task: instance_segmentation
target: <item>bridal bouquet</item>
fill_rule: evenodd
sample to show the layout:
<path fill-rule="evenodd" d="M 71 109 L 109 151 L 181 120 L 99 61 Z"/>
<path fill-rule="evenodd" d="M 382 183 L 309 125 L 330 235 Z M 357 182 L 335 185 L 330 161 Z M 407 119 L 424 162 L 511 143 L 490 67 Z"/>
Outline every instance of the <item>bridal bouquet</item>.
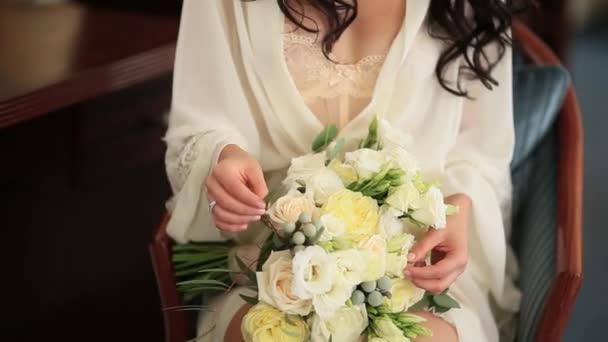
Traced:
<path fill-rule="evenodd" d="M 408 341 L 419 336 L 429 336 L 432 332 L 419 324 L 425 320 L 410 311 L 428 308 L 442 313 L 459 305 L 446 294 L 432 295 L 417 287 L 404 276 L 408 251 L 427 229 L 443 229 L 446 224 L 446 216 L 458 210 L 444 203 L 443 196 L 437 185 L 424 181 L 416 161 L 406 149 L 407 137 L 382 120 L 374 119 L 370 124 L 367 136 L 360 141 L 356 150 L 344 151 L 346 142 L 338 137 L 337 127 L 330 125 L 312 143 L 312 153 L 293 159 L 282 184 L 284 191 L 278 199 L 270 201 L 268 210 L 261 220 L 272 232 L 261 250 L 255 273 L 246 262 L 236 257 L 241 273 L 247 277 L 250 287 L 258 295 L 240 297 L 253 305 L 242 321 L 242 331 L 245 341 L 356 341 L 361 339 L 371 341 Z M 178 284 L 184 293 L 231 288 L 226 272 L 231 272 L 227 266 L 218 268 L 222 253 L 216 254 L 216 264 L 210 264 L 213 253 L 198 253 L 203 262 L 193 263 L 194 247 L 182 246 L 176 252 L 176 269 L 182 274 L 203 274 L 202 278 L 183 281 Z M 193 266 L 183 267 L 188 262 Z"/>

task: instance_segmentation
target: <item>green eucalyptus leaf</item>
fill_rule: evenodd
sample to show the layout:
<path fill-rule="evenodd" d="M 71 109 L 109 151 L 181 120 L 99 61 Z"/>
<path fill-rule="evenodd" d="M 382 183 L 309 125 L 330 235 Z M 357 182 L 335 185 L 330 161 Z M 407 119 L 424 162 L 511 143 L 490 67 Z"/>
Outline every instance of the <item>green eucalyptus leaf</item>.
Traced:
<path fill-rule="evenodd" d="M 431 305 L 431 301 L 430 296 L 429 296 L 425 294 L 421 300 L 409 308 L 408 311 L 412 312 L 416 311 L 420 311 L 427 308 Z"/>
<path fill-rule="evenodd" d="M 438 306 L 434 306 L 433 308 L 436 313 L 444 313 L 450 310 L 450 308 Z"/>
<path fill-rule="evenodd" d="M 239 296 L 246 302 L 249 304 L 254 305 L 258 304 L 259 301 L 258 298 L 244 295 L 245 294 L 240 294 Z"/>
<path fill-rule="evenodd" d="M 368 129 L 368 135 L 363 141 L 360 147 L 367 148 L 372 148 L 377 147 L 378 141 L 378 122 L 377 117 L 374 117 Z"/>
<path fill-rule="evenodd" d="M 200 279 L 202 280 L 190 280 L 177 283 L 178 286 L 191 286 L 210 285 L 214 285 L 222 287 L 227 288 L 230 286 L 226 284 L 217 280 L 207 279 L 209 280 Z"/>
<path fill-rule="evenodd" d="M 344 147 L 345 143 L 345 139 L 343 138 L 341 138 L 337 140 L 335 146 L 329 151 L 328 155 L 328 159 L 331 160 L 335 159 L 340 153 Z"/>
<path fill-rule="evenodd" d="M 432 299 L 436 306 L 440 306 L 441 307 L 450 309 L 455 308 L 460 308 L 460 305 L 452 298 L 446 293 L 441 293 L 441 294 L 433 296 Z"/>
<path fill-rule="evenodd" d="M 226 268 L 213 268 L 209 269 L 206 269 L 200 270 L 197 272 L 202 273 L 214 272 L 223 273 L 233 273 L 236 271 L 231 271 L 230 269 Z"/>
<path fill-rule="evenodd" d="M 255 282 L 257 282 L 256 273 L 251 270 L 247 264 L 245 264 L 241 258 L 237 256 L 235 256 L 238 265 L 244 275 L 248 277 L 250 281 Z"/>
<path fill-rule="evenodd" d="M 338 130 L 335 124 L 330 124 L 324 128 L 322 132 L 313 140 L 312 147 L 313 152 L 317 153 L 322 151 L 327 148 L 332 141 L 337 137 Z"/>

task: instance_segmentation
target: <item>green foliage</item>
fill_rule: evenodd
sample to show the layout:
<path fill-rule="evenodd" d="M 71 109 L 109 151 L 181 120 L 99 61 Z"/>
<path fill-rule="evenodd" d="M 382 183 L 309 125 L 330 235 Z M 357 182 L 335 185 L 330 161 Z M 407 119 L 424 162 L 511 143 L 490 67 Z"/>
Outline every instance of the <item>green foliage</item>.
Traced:
<path fill-rule="evenodd" d="M 425 322 L 424 318 L 408 312 L 390 312 L 387 306 L 383 305 L 375 307 L 368 305 L 366 306 L 370 323 L 367 328 L 368 336 L 373 337 L 378 336 L 376 324 L 379 320 L 389 320 L 402 331 L 404 336 L 410 339 L 415 339 L 419 337 L 432 336 L 432 331 L 419 323 Z"/>
<path fill-rule="evenodd" d="M 350 184 L 347 188 L 352 191 L 359 192 L 366 196 L 371 197 L 377 200 L 382 204 L 384 200 L 388 195 L 391 188 L 400 186 L 402 182 L 404 171 L 397 168 L 389 168 L 387 167 L 382 170 L 369 179 L 362 179 Z"/>
<path fill-rule="evenodd" d="M 378 140 L 378 122 L 377 117 L 374 117 L 368 129 L 368 134 L 366 138 L 362 140 L 360 144 L 359 143 L 359 148 L 367 148 L 379 150 L 381 147 Z"/>
<path fill-rule="evenodd" d="M 448 290 L 447 289 L 439 294 L 435 295 L 429 292 L 426 292 L 423 298 L 417 303 L 408 309 L 410 312 L 419 311 L 424 309 L 431 308 L 438 313 L 443 313 L 453 309 L 461 308 L 457 301 L 447 294 Z"/>
<path fill-rule="evenodd" d="M 182 294 L 186 304 L 200 300 L 204 295 L 227 291 L 232 282 L 231 275 L 228 265 L 228 255 L 230 251 L 235 245 L 231 242 L 224 242 L 222 243 L 192 243 L 173 246 L 173 250 L 172 261 L 175 272 L 177 290 Z"/>
<path fill-rule="evenodd" d="M 338 132 L 337 128 L 334 124 L 330 124 L 324 128 L 322 132 L 313 140 L 312 146 L 312 150 L 314 153 L 318 153 L 326 149 L 337 136 Z"/>
<path fill-rule="evenodd" d="M 344 147 L 345 143 L 345 139 L 343 138 L 341 138 L 337 140 L 335 145 L 328 153 L 328 162 L 336 158 L 340 153 Z"/>
<path fill-rule="evenodd" d="M 244 295 L 245 294 L 240 294 L 239 296 L 246 302 L 249 304 L 254 305 L 258 304 L 259 301 L 257 297 L 253 297 Z"/>

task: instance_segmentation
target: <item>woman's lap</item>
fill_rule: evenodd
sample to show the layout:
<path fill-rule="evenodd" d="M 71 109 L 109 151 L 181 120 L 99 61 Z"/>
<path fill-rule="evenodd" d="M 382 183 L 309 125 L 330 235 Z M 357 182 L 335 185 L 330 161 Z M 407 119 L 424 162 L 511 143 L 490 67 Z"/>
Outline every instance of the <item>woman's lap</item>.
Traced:
<path fill-rule="evenodd" d="M 426 326 L 434 330 L 434 336 L 429 338 L 419 338 L 414 342 L 461 341 L 479 341 L 498 342 L 498 330 L 494 321 L 488 298 L 488 293 L 480 288 L 466 272 L 450 289 L 450 293 L 461 305 L 461 309 L 454 309 L 444 314 L 440 317 L 428 312 L 419 313 L 427 319 Z M 210 303 L 214 311 L 203 314 L 199 323 L 199 335 L 213 327 L 213 331 L 200 341 L 204 342 L 231 341 L 237 341 L 240 337 L 240 319 L 245 313 L 246 308 L 239 294 L 247 290 L 243 288 L 237 288 L 232 291 L 215 299 Z"/>

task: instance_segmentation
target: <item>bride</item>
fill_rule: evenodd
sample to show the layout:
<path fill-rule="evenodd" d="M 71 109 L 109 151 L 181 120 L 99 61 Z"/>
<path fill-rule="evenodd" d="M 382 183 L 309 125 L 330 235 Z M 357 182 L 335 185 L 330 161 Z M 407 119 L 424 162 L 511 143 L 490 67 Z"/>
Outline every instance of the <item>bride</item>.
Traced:
<path fill-rule="evenodd" d="M 263 198 L 280 180 L 291 159 L 309 152 L 309 144 L 327 123 L 337 124 L 343 137 L 364 136 L 370 119 L 378 114 L 412 138 L 410 150 L 421 163 L 423 174 L 439 180 L 447 202 L 460 206 L 459 214 L 449 217 L 447 230 L 430 230 L 410 252 L 409 264 L 403 272 L 418 286 L 435 293 L 448 289 L 463 307 L 440 315 L 422 312 L 435 336 L 416 341 L 493 342 L 512 334 L 511 318 L 517 312 L 520 295 L 513 285 L 512 263 L 503 222 L 510 199 L 509 167 L 514 141 L 512 114 L 511 54 L 509 32 L 511 7 L 501 0 L 185 0 L 176 58 L 172 107 L 166 137 L 168 148 L 166 159 L 167 171 L 175 195 L 169 204 L 172 216 L 167 231 L 178 242 L 234 239 L 241 245 L 252 245 L 265 238 L 259 220 L 265 209 Z M 214 312 L 201 315 L 199 331 L 214 327 L 202 340 L 215 341 L 240 341 L 240 321 L 246 308 L 234 290 L 213 300 Z M 432 250 L 434 262 L 430 266 L 419 262 Z"/>

